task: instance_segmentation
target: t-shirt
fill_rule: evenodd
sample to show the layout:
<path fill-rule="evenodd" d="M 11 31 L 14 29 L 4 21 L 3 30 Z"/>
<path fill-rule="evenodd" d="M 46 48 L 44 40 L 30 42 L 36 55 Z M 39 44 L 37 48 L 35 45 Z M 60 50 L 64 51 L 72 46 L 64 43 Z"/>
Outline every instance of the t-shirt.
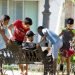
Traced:
<path fill-rule="evenodd" d="M 24 37 L 27 31 L 31 29 L 27 28 L 29 29 L 25 28 L 23 28 L 23 25 L 21 20 L 17 20 L 13 23 L 14 27 L 14 31 L 13 38 L 18 41 L 21 41 L 21 43 L 24 39 Z"/>
<path fill-rule="evenodd" d="M 75 30 L 71 29 L 66 29 L 62 31 L 62 33 L 63 45 L 62 49 L 66 49 L 69 50 L 70 46 L 70 41 L 72 41 L 72 39 L 74 36 L 74 32 L 73 31 Z"/>
<path fill-rule="evenodd" d="M 33 43 L 27 42 L 23 42 L 22 45 L 23 49 L 33 50 L 36 49 L 36 44 L 32 42 Z"/>
<path fill-rule="evenodd" d="M 71 30 L 67 29 L 68 30 L 63 30 L 62 33 L 63 37 L 62 35 L 63 41 L 67 42 L 71 41 L 74 35 L 73 31 L 72 33 L 72 28 Z"/>
<path fill-rule="evenodd" d="M 58 35 L 51 31 L 46 28 L 45 27 L 42 31 L 45 36 L 46 33 L 46 37 L 49 41 L 50 40 L 51 43 L 54 44 L 60 39 L 58 36 Z"/>

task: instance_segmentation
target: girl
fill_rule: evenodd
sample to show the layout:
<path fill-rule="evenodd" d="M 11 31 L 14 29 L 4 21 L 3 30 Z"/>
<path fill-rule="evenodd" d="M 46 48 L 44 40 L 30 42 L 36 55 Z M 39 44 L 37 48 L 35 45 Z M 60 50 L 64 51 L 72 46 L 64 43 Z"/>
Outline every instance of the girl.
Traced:
<path fill-rule="evenodd" d="M 30 26 L 32 25 L 32 19 L 27 17 L 23 20 L 25 21 L 17 20 L 12 24 L 8 27 L 10 31 L 12 36 L 11 40 L 17 44 L 18 45 L 22 45 L 22 43 L 24 40 L 24 38 L 26 42 L 25 34 L 26 36 L 26 32 L 30 30 Z M 24 75 L 28 75 L 27 73 L 28 71 L 28 65 L 26 65 L 26 69 L 23 69 L 23 64 L 19 64 L 19 66 L 21 70 L 21 74 Z M 13 35 L 12 33 L 12 29 L 14 28 Z M 23 74 L 24 70 L 26 70 L 26 73 L 24 74 L 24 72 Z"/>

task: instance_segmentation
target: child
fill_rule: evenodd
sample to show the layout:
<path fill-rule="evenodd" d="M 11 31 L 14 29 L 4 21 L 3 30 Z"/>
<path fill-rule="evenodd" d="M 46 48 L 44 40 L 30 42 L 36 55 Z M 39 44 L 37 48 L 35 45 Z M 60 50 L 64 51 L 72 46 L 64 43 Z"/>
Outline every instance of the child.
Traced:
<path fill-rule="evenodd" d="M 34 36 L 35 34 L 31 31 L 27 31 L 26 36 L 26 40 L 27 41 L 23 42 L 22 47 L 24 47 L 24 49 L 34 50 L 35 49 L 41 46 L 36 47 L 38 46 L 34 43 L 33 44 Z M 27 68 L 26 66 L 24 66 L 24 70 L 26 68 L 28 70 L 28 66 L 27 64 Z M 24 63 L 24 65 L 25 65 L 25 64 Z M 23 72 L 24 72 L 24 71 L 23 70 Z"/>
<path fill-rule="evenodd" d="M 26 36 L 26 40 L 27 41 L 23 42 L 22 46 L 26 49 L 30 49 L 31 48 L 36 49 L 36 44 L 34 44 L 33 41 L 34 37 L 33 39 L 34 33 L 31 31 L 27 31 Z M 28 64 L 27 67 L 25 65 L 25 63 L 23 67 L 24 67 L 23 73 L 26 67 L 26 70 L 28 70 Z M 32 44 L 33 42 L 33 45 L 30 44 Z"/>
<path fill-rule="evenodd" d="M 58 55 L 58 51 L 62 46 L 62 41 L 59 37 L 59 36 L 54 33 L 46 28 L 42 27 L 44 26 L 39 26 L 38 29 L 38 33 L 40 34 L 42 38 L 40 42 L 41 42 L 46 39 L 47 39 L 51 42 L 52 46 L 52 52 L 53 60 L 54 64 L 53 62 L 54 71 L 54 75 L 55 75 L 56 71 L 56 64 Z"/>
<path fill-rule="evenodd" d="M 6 48 L 6 44 L 8 43 L 8 34 L 7 36 L 8 32 L 8 27 L 7 27 L 10 20 L 10 17 L 7 15 L 3 15 L 0 21 L 0 49 Z M 0 61 L 0 70 L 2 75 L 3 75 L 2 70 L 2 65 Z"/>
<path fill-rule="evenodd" d="M 40 47 L 40 45 L 38 45 L 35 43 L 33 43 L 34 37 L 35 34 L 31 31 L 28 31 L 26 34 L 27 40 L 26 38 L 26 42 L 23 42 L 23 45 L 24 49 L 32 50 L 37 49 L 41 48 Z M 45 51 L 43 51 L 44 58 L 47 56 L 48 52 L 50 49 L 46 43 L 46 45 L 47 47 Z M 46 75 L 45 72 L 44 75 Z M 44 64 L 47 65 L 49 64 Z M 47 68 L 49 67 L 48 65 Z M 48 61 L 47 59 L 46 61 Z M 42 52 L 41 51 L 41 53 L 42 53 Z M 39 55 L 38 54 L 38 56 L 39 56 Z M 49 71 L 49 70 L 48 69 L 48 71 Z"/>
<path fill-rule="evenodd" d="M 16 20 L 14 23 L 9 26 L 10 34 L 12 38 L 10 39 L 18 45 L 22 45 L 22 42 L 27 39 L 25 37 L 24 39 L 26 32 L 30 30 L 30 26 L 32 25 L 32 19 L 27 17 L 24 19 L 24 22 L 20 20 Z M 21 63 L 19 66 L 21 70 L 22 73 L 23 71 L 23 65 Z M 13 35 L 12 33 L 12 29 L 14 28 Z M 27 75 L 27 69 L 26 71 L 26 75 Z"/>
<path fill-rule="evenodd" d="M 67 75 L 70 75 L 70 58 L 71 54 L 70 49 L 70 41 L 72 41 L 72 39 L 74 36 L 73 30 L 74 32 L 73 28 L 74 20 L 72 18 L 68 18 L 66 22 L 66 29 L 61 32 L 59 36 L 63 35 L 62 36 L 63 42 L 63 47 L 61 49 L 61 54 L 62 52 L 61 57 L 61 61 L 60 70 L 64 71 L 63 70 L 63 64 L 64 56 L 66 58 L 67 66 Z"/>
<path fill-rule="evenodd" d="M 0 49 L 6 48 L 6 44 L 7 44 L 9 39 L 8 38 L 8 32 L 9 34 L 8 28 L 8 24 L 10 20 L 10 17 L 7 15 L 3 15 L 0 21 L 0 35 L 1 33 L 0 38 L 1 36 L 0 45 L 1 43 Z"/>
<path fill-rule="evenodd" d="M 24 49 L 33 49 L 33 50 L 37 48 L 36 44 L 34 42 L 33 44 L 34 36 L 35 35 L 32 31 L 28 30 L 30 31 L 27 31 L 26 36 L 26 41 L 22 43 L 22 46 L 26 48 Z"/>

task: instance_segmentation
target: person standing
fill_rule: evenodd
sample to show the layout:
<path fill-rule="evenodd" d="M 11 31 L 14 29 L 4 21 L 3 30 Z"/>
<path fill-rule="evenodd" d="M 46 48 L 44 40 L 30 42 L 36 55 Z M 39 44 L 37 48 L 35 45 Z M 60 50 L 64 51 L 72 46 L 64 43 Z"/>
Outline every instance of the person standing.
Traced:
<path fill-rule="evenodd" d="M 1 43 L 0 49 L 6 48 L 6 44 L 8 43 L 8 32 L 9 34 L 8 28 L 8 24 L 10 20 L 10 17 L 7 15 L 3 15 L 0 20 L 0 32 L 1 36 L 0 34 L 1 39 L 0 40 L 0 45 Z"/>
<path fill-rule="evenodd" d="M 58 51 L 62 46 L 62 41 L 59 37 L 58 35 L 57 35 L 53 32 L 48 29 L 43 27 L 44 26 L 39 26 L 38 28 L 38 32 L 41 36 L 42 37 L 40 43 L 45 40 L 46 40 L 46 39 L 50 41 L 52 45 L 52 51 L 53 63 L 53 67 L 54 75 L 56 74 L 56 70 L 57 62 L 58 55 Z"/>
<path fill-rule="evenodd" d="M 73 28 L 74 23 L 74 19 L 72 18 L 68 18 L 66 21 L 66 28 L 63 30 L 62 31 L 59 35 L 60 36 L 62 36 L 63 44 L 63 45 L 60 51 L 61 53 L 61 59 L 60 70 L 63 71 L 63 66 L 64 58 L 66 58 L 67 66 L 67 75 L 70 75 L 70 59 L 72 51 L 70 51 L 70 40 L 71 42 L 73 38 L 75 34 L 74 35 L 75 31 Z"/>
<path fill-rule="evenodd" d="M 0 20 L 0 49 L 2 49 L 6 48 L 6 46 L 8 42 L 9 39 L 8 38 L 9 35 L 7 34 L 9 33 L 8 30 L 8 24 L 10 20 L 10 17 L 7 15 L 3 15 Z M 2 68 L 2 63 L 0 61 L 0 70 L 2 75 L 3 75 Z"/>
<path fill-rule="evenodd" d="M 22 42 L 25 41 L 26 41 L 25 34 L 26 36 L 26 32 L 30 30 L 30 26 L 32 25 L 32 19 L 28 17 L 27 17 L 23 20 L 25 21 L 17 20 L 8 27 L 10 31 L 11 39 L 11 41 L 15 42 L 17 45 L 22 45 Z M 23 67 L 23 64 L 19 64 L 19 68 L 21 69 L 21 74 L 23 75 L 23 74 L 24 70 L 26 70 L 26 73 L 24 75 L 29 75 L 27 74 L 28 72 L 28 65 L 26 63 L 26 69 L 24 69 Z M 12 34 L 12 29 L 14 29 L 13 32 Z"/>

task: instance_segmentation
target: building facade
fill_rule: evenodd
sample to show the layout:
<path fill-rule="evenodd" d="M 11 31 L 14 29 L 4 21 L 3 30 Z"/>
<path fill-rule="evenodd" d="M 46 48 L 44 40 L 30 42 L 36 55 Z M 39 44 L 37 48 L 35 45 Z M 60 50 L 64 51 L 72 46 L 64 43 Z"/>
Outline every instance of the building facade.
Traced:
<path fill-rule="evenodd" d="M 37 26 L 42 25 L 43 25 L 43 16 L 42 11 L 43 13 L 44 9 L 45 0 L 0 0 L 0 16 L 4 14 L 8 14 L 11 18 L 11 19 L 10 23 L 17 19 L 22 19 L 23 21 L 25 17 L 31 17 L 33 21 L 33 27 L 32 25 L 31 29 L 36 32 Z M 60 18 L 59 16 L 61 15 L 61 11 L 63 10 L 59 10 L 62 8 L 62 3 L 63 5 L 64 0 L 60 1 L 62 0 L 49 0 L 50 7 L 49 11 L 50 9 L 51 15 L 49 17 L 50 21 L 49 25 L 50 23 L 49 28 L 53 30 L 54 29 L 56 29 L 57 23 Z"/>

